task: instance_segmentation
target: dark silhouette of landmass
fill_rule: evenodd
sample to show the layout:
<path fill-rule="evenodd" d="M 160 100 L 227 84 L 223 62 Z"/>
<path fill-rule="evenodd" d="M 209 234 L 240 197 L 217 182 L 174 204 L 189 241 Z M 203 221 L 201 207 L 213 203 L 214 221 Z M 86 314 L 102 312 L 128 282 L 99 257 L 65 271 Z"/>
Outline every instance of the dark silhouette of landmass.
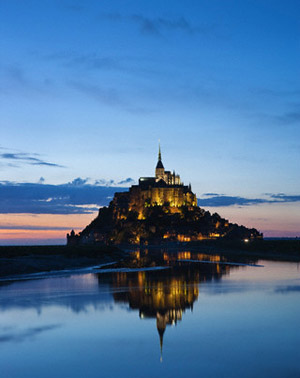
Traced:
<path fill-rule="evenodd" d="M 72 233 L 68 237 L 68 244 L 92 244 L 96 243 L 113 244 L 120 244 L 124 243 L 137 244 L 159 244 L 169 242 L 185 242 L 198 241 L 206 239 L 216 239 L 220 238 L 246 240 L 262 238 L 262 234 L 255 229 L 251 229 L 228 222 L 226 219 L 220 217 L 217 213 L 213 214 L 198 207 L 191 207 L 183 206 L 177 209 L 177 213 L 172 213 L 168 204 L 161 206 L 146 207 L 143 213 L 143 218 L 139 219 L 137 212 L 123 209 L 121 219 L 117 214 L 121 209 L 112 201 L 109 206 L 99 210 L 99 215 L 78 235 Z"/>
<path fill-rule="evenodd" d="M 5 277 L 23 274 L 28 274 L 44 272 L 50 272 L 68 269 L 76 269 L 100 264 L 118 260 L 124 256 L 123 252 L 114 246 L 71 246 L 62 245 L 60 246 L 0 246 L 0 277 Z"/>

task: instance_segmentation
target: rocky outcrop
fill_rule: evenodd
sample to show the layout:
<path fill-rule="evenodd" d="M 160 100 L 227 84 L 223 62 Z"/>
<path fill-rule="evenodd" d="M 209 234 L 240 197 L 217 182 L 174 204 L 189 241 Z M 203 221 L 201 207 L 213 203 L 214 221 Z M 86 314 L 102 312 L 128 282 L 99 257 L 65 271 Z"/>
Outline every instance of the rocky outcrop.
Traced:
<path fill-rule="evenodd" d="M 68 244 L 92 244 L 96 243 L 111 244 L 120 244 L 124 243 L 137 244 L 159 244 L 167 242 L 187 242 L 208 239 L 216 239 L 220 238 L 235 239 L 251 239 L 262 238 L 262 234 L 255 229 L 251 229 L 231 223 L 216 213 L 212 214 L 197 206 L 188 206 L 184 205 L 177 207 L 171 206 L 169 202 L 166 202 L 162 205 L 152 205 L 145 201 L 142 211 L 140 204 L 137 211 L 132 209 L 130 205 L 131 198 L 128 191 L 123 193 L 116 193 L 114 198 L 108 207 L 101 208 L 97 217 L 81 232 L 77 236 L 74 232 L 68 235 Z"/>

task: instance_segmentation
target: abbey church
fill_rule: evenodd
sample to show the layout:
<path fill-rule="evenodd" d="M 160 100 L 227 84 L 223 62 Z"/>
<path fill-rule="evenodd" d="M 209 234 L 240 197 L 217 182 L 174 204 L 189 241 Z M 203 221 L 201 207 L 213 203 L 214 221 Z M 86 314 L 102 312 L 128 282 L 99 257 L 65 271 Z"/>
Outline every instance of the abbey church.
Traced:
<path fill-rule="evenodd" d="M 160 182 L 161 180 L 165 183 L 169 185 L 181 185 L 180 176 L 175 174 L 174 170 L 173 174 L 169 171 L 165 171 L 164 167 L 162 162 L 160 144 L 159 146 L 158 161 L 156 166 L 155 173 L 155 180 L 156 182 Z M 147 180 L 147 178 L 140 178 L 143 180 Z"/>
<path fill-rule="evenodd" d="M 165 205 L 169 207 L 171 213 L 175 213 L 179 211 L 178 209 L 183 206 L 193 207 L 197 206 L 197 199 L 195 194 L 191 190 L 191 186 L 186 186 L 180 181 L 180 176 L 165 170 L 162 162 L 160 146 L 159 147 L 158 160 L 155 171 L 155 177 L 141 177 L 139 180 L 139 184 L 131 186 L 128 192 L 116 193 L 113 201 L 115 206 L 120 209 L 119 215 L 122 219 L 122 212 L 123 210 L 126 214 L 128 210 L 138 212 L 138 219 L 143 219 L 145 207 L 157 206 L 161 206 Z"/>

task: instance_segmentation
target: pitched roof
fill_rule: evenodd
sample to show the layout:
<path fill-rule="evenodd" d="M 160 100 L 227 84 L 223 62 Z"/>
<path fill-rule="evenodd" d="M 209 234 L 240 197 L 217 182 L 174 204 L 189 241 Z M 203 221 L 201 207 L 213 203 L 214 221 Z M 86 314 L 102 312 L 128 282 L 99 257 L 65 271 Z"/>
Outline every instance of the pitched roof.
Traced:
<path fill-rule="evenodd" d="M 161 160 L 158 160 L 157 164 L 156 169 L 159 168 L 164 168 L 164 167 Z"/>

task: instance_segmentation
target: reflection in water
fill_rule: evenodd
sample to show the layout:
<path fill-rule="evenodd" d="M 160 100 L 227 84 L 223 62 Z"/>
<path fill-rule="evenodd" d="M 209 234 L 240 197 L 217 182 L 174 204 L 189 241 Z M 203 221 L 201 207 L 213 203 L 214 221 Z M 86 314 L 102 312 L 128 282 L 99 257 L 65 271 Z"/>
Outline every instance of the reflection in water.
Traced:
<path fill-rule="evenodd" d="M 193 309 L 193 305 L 199 294 L 199 284 L 206 281 L 219 280 L 224 275 L 228 274 L 231 269 L 237 269 L 237 266 L 224 265 L 227 260 L 217 255 L 208 255 L 186 251 L 174 252 L 158 251 L 149 253 L 147 249 L 134 252 L 124 261 L 111 266 L 110 273 L 105 273 L 105 267 L 95 274 L 72 275 L 66 278 L 62 277 L 20 282 L 10 282 L 0 288 L 0 310 L 3 311 L 15 308 L 22 309 L 34 308 L 40 316 L 45 308 L 55 305 L 71 309 L 73 313 L 87 312 L 90 306 L 98 310 L 103 310 L 114 303 L 124 303 L 134 310 L 138 310 L 141 319 L 148 318 L 155 318 L 162 352 L 164 334 L 167 326 L 175 324 L 182 319 L 184 312 L 188 309 Z M 9 340 L 23 341 L 32 334 L 38 335 L 37 328 L 32 327 L 28 330 L 20 331 L 16 330 L 16 335 L 9 335 L 0 331 L 0 343 Z M 206 261 L 211 263 L 198 264 L 193 261 Z M 156 267 L 164 267 L 168 269 L 155 270 Z M 142 271 L 143 268 L 152 268 L 153 270 Z M 120 268 L 126 268 L 128 272 L 120 271 Z M 49 330 L 43 326 L 42 330 Z"/>
<path fill-rule="evenodd" d="M 296 264 L 264 261 L 264 268 L 231 265 L 234 261 L 226 261 L 223 257 L 199 254 L 189 251 L 173 252 L 175 253 L 138 251 L 132 254 L 128 260 L 115 265 L 116 270 L 89 274 L 72 274 L 68 276 L 15 282 L 0 287 L 0 355 L 1 377 L 19 378 L 28 376 L 33 377 L 52 378 L 54 366 L 56 376 L 77 378 L 98 376 L 113 377 L 157 376 L 198 378 L 200 374 L 208 378 L 223 376 L 237 378 L 300 376 L 299 363 L 300 331 L 298 326 L 300 309 L 299 272 Z M 164 348 L 164 364 L 159 364 L 159 341 Z M 170 333 L 170 324 L 180 324 L 180 328 Z M 168 269 L 157 270 L 157 266 Z M 194 308 L 193 316 L 188 312 Z"/>
<path fill-rule="evenodd" d="M 36 327 L 30 327 L 24 330 L 16 329 L 12 327 L 8 327 L 4 328 L 1 329 L 0 339 L 0 343 L 7 342 L 22 342 L 32 338 L 46 331 L 51 331 L 57 328 L 61 327 L 61 324 L 49 324 L 51 325 L 47 325 Z"/>
<path fill-rule="evenodd" d="M 229 273 L 229 270 L 238 267 L 221 264 L 227 261 L 218 255 L 209 255 L 184 251 L 170 253 L 161 251 L 149 254 L 147 248 L 146 250 L 133 252 L 128 260 L 120 264 L 116 264 L 116 268 L 121 267 L 139 268 L 148 267 L 169 266 L 170 269 L 158 271 L 120 272 L 111 274 L 111 284 L 113 288 L 113 297 L 116 302 L 128 303 L 131 309 L 138 310 L 140 318 L 156 318 L 156 324 L 160 340 L 161 358 L 162 359 L 163 338 L 167 325 L 173 325 L 182 320 L 182 316 L 186 309 L 193 309 L 193 303 L 197 300 L 199 293 L 199 283 L 214 280 L 218 280 L 224 275 Z M 194 261 L 203 261 L 212 262 L 216 264 L 195 264 Z M 99 283 L 102 284 L 104 279 L 103 274 L 98 274 Z M 190 263 L 188 260 L 194 260 Z"/>
<path fill-rule="evenodd" d="M 238 266 L 226 265 L 227 259 L 218 255 L 210 255 L 187 251 L 170 252 L 164 251 L 149 251 L 145 249 L 132 252 L 127 259 L 111 266 L 110 272 L 105 273 L 106 267 L 100 269 L 98 274 L 73 275 L 66 280 L 62 277 L 34 281 L 16 282 L 15 284 L 7 283 L 8 290 L 1 293 L 0 302 L 0 310 L 6 310 L 13 308 L 35 308 L 40 315 L 44 306 L 60 305 L 71 309 L 74 313 L 85 312 L 90 305 L 98 309 L 102 309 L 113 301 L 128 304 L 131 309 L 138 310 L 141 319 L 148 318 L 156 319 L 156 325 L 159 336 L 162 358 L 163 338 L 167 325 L 173 325 L 182 320 L 182 316 L 187 309 L 193 309 L 193 305 L 199 295 L 199 283 L 208 281 L 220 280 L 222 276 L 228 274 L 230 270 L 239 268 Z M 25 330 L 21 336 L 8 338 L 6 334 L 0 337 L 0 342 L 13 339 L 21 341 L 28 335 L 40 333 L 40 329 L 31 328 L 29 333 Z M 169 269 L 155 270 L 156 267 L 164 267 Z M 138 270 L 144 268 L 151 268 L 154 270 Z M 119 270 L 126 267 L 126 272 Z M 18 290 L 13 288 L 18 285 Z M 202 265 L 196 262 L 204 262 Z M 75 297 L 72 292 L 76 292 Z"/>

